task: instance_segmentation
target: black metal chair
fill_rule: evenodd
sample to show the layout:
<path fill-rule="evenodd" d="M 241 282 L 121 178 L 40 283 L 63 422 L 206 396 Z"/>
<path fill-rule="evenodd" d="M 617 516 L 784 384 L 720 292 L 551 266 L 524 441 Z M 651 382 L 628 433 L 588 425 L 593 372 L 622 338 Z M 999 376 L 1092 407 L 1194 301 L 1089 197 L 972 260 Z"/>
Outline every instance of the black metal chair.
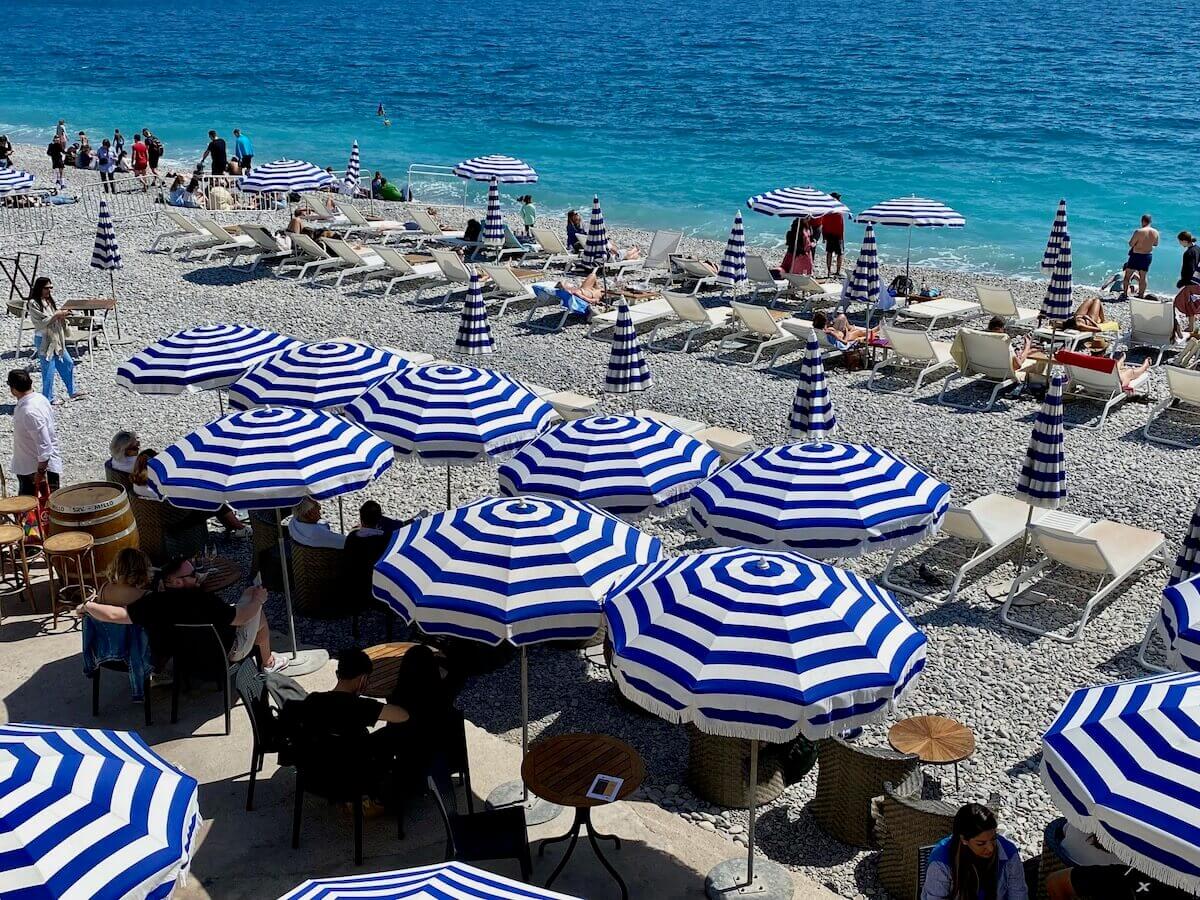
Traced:
<path fill-rule="evenodd" d="M 461 710 L 454 708 L 449 714 L 446 737 L 447 745 L 445 749 L 447 765 L 451 776 L 458 776 L 464 788 L 468 814 L 475 814 L 473 791 L 471 785 L 468 750 L 465 729 L 465 718 Z"/>
<path fill-rule="evenodd" d="M 459 815 L 454 789 L 444 768 L 440 774 L 430 774 L 427 780 L 445 827 L 447 839 L 445 859 L 469 862 L 514 859 L 519 863 L 523 880 L 528 882 L 532 874 L 532 865 L 524 809 L 519 807 L 490 810 L 468 815 Z"/>
<path fill-rule="evenodd" d="M 92 717 L 99 717 L 100 691 L 100 674 L 103 669 L 124 674 L 128 677 L 129 669 L 128 663 L 118 660 L 108 660 L 98 664 L 95 670 L 90 677 L 92 684 Z M 150 727 L 153 723 L 150 690 L 150 681 L 148 677 L 142 683 L 145 724 Z"/>
<path fill-rule="evenodd" d="M 234 687 L 246 711 L 252 731 L 252 745 L 246 806 L 247 811 L 252 811 L 257 775 L 262 769 L 267 754 L 280 752 L 285 746 L 284 734 L 278 718 L 268 699 L 265 680 L 255 652 L 237 664 L 234 674 Z"/>
<path fill-rule="evenodd" d="M 230 665 L 226 650 L 215 627 L 210 624 L 177 624 L 172 627 L 172 654 L 174 661 L 171 720 L 172 725 L 177 723 L 181 684 L 190 683 L 191 677 L 198 676 L 215 682 L 222 692 L 224 708 L 224 735 L 231 734 L 232 689 L 231 682 L 235 667 Z"/>

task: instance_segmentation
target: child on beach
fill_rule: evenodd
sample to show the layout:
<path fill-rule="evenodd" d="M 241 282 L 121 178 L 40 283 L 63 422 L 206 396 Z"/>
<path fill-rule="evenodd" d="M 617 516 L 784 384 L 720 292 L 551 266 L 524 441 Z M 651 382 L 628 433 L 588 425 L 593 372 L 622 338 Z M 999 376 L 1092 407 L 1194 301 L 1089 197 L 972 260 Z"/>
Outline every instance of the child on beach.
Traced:
<path fill-rule="evenodd" d="M 521 204 L 520 211 L 521 218 L 524 228 L 524 237 L 532 239 L 532 228 L 536 221 L 537 212 L 531 195 L 527 194 L 518 199 Z"/>

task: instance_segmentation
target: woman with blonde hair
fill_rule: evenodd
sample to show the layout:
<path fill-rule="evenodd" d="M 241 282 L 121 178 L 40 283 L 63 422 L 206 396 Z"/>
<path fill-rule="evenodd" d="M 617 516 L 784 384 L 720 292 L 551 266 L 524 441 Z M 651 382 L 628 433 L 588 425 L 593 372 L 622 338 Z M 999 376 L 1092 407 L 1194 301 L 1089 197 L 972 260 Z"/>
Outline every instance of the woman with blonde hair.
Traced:
<path fill-rule="evenodd" d="M 99 602 L 114 606 L 127 606 L 136 601 L 151 590 L 154 576 L 154 569 L 149 556 L 138 548 L 128 547 L 121 550 L 105 572 L 106 582 L 100 590 Z"/>

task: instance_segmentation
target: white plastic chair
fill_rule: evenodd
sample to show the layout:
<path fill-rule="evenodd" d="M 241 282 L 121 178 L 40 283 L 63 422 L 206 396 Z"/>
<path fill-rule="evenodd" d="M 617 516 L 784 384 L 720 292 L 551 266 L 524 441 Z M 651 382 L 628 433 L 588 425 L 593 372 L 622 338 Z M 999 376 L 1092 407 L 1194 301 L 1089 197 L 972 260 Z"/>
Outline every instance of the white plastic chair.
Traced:
<path fill-rule="evenodd" d="M 1008 335 L 963 328 L 960 333 L 965 360 L 957 372 L 951 373 L 944 381 L 936 402 L 953 408 L 986 412 L 993 408 L 1000 392 L 1019 383 L 1024 377 L 1024 372 L 1017 370 Z M 947 391 L 957 378 L 967 378 L 974 382 L 984 381 L 995 384 L 986 406 L 981 407 L 970 403 L 958 403 L 945 399 Z"/>
<path fill-rule="evenodd" d="M 647 345 L 657 349 L 665 345 L 665 340 L 656 340 L 658 334 L 665 325 L 681 324 L 685 326 L 683 330 L 671 336 L 671 343 L 681 335 L 685 338 L 681 350 L 686 353 L 695 339 L 713 329 L 726 327 L 733 312 L 729 306 L 706 307 L 694 294 L 665 291 L 663 296 L 670 306 L 674 315 L 674 321 L 657 324 L 647 339 Z"/>
<path fill-rule="evenodd" d="M 1039 316 L 1039 310 L 1018 306 L 1010 289 L 976 283 L 974 287 L 979 304 L 986 313 L 1003 318 L 1007 323 L 1020 327 L 1034 324 Z"/>
<path fill-rule="evenodd" d="M 732 318 L 736 324 L 736 330 L 718 344 L 715 358 L 729 360 L 731 353 L 746 352 L 753 346 L 753 353 L 749 361 L 743 364 L 753 366 L 758 362 L 766 350 L 773 350 L 798 339 L 783 328 L 769 310 L 761 306 L 735 301 L 731 301 Z"/>
<path fill-rule="evenodd" d="M 1064 398 L 1078 398 L 1095 400 L 1102 404 L 1101 414 L 1096 422 L 1075 423 L 1067 422 L 1066 428 L 1101 429 L 1111 410 L 1130 396 L 1140 391 L 1148 383 L 1150 372 L 1146 373 L 1130 382 L 1130 390 L 1126 391 L 1122 385 L 1116 359 L 1104 360 L 1108 364 L 1107 371 L 1064 362 L 1064 367 L 1069 379 L 1064 389 Z"/>
<path fill-rule="evenodd" d="M 1141 298 L 1130 298 L 1129 303 L 1131 322 L 1131 328 L 1126 337 L 1126 345 L 1131 348 L 1148 348 L 1157 352 L 1154 366 L 1161 365 L 1163 355 L 1169 350 L 1179 349 L 1176 343 L 1176 321 L 1173 303 Z"/>
<path fill-rule="evenodd" d="M 884 390 L 875 386 L 877 374 L 887 368 L 908 368 L 918 370 L 915 384 L 910 392 L 914 394 L 919 391 L 925 379 L 938 369 L 955 365 L 951 352 L 950 342 L 932 341 L 927 331 L 903 329 L 883 322 L 880 327 L 880 336 L 890 344 L 891 355 L 879 360 L 872 369 L 868 382 L 868 387 L 877 390 Z"/>
<path fill-rule="evenodd" d="M 1186 449 L 1195 449 L 1196 444 L 1179 441 L 1152 433 L 1151 428 L 1155 421 L 1174 408 L 1188 414 L 1195 415 L 1200 414 L 1200 371 L 1170 365 L 1164 368 L 1167 378 L 1168 396 L 1158 403 L 1151 411 L 1147 422 L 1143 429 L 1143 436 L 1148 440 L 1169 446 Z"/>

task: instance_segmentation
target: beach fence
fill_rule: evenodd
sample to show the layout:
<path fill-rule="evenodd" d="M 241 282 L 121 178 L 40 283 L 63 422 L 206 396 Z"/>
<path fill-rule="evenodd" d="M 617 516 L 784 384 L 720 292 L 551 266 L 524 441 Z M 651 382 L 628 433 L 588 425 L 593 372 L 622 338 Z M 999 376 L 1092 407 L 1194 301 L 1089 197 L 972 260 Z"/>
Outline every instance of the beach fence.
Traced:
<path fill-rule="evenodd" d="M 428 206 L 452 206 L 464 208 L 467 206 L 469 181 L 454 175 L 452 167 L 447 166 L 423 164 L 412 164 L 408 167 L 406 182 L 407 196 L 411 196 L 412 202 Z"/>
<path fill-rule="evenodd" d="M 31 243 L 43 244 L 47 234 L 54 230 L 56 226 L 55 208 L 35 195 L 8 196 L 0 206 L 0 243 L 18 244 Z M 38 205 L 26 205 L 36 201 Z"/>
<path fill-rule="evenodd" d="M 80 200 L 88 214 L 82 228 L 92 230 L 99 210 L 99 202 L 102 198 L 107 201 L 109 212 L 113 221 L 118 223 L 144 217 L 153 217 L 154 221 L 158 220 L 160 189 L 149 186 L 149 178 L 143 179 L 136 176 L 116 178 L 107 184 L 97 181 L 88 183 L 78 188 Z"/>
<path fill-rule="evenodd" d="M 245 219 L 249 213 L 256 221 L 261 221 L 265 215 L 273 211 L 286 210 L 288 206 L 288 194 L 281 192 L 243 192 L 238 190 L 238 176 L 206 174 L 198 176 L 206 201 L 205 212 L 220 222 L 229 219 Z M 224 193 L 229 195 L 227 200 Z"/>
<path fill-rule="evenodd" d="M 32 292 L 32 287 L 37 275 L 41 257 L 37 254 L 19 251 L 12 255 L 0 255 L 0 285 L 7 285 L 6 315 L 17 319 L 16 338 L 14 344 L 16 356 L 20 357 L 23 337 L 26 330 L 31 330 L 27 323 L 26 308 L 26 299 Z"/>

